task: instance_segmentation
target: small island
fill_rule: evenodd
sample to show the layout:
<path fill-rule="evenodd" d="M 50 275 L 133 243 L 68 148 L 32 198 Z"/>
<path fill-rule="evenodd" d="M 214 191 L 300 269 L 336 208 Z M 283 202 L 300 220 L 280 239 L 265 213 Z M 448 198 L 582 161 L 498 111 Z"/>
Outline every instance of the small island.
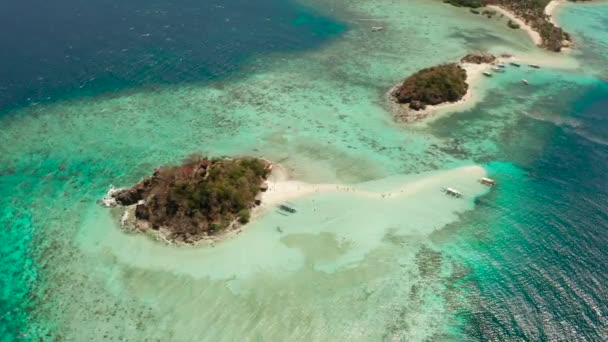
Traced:
<path fill-rule="evenodd" d="M 456 63 L 450 63 L 420 70 L 403 81 L 401 85 L 395 89 L 392 95 L 398 103 L 405 104 L 409 104 L 409 108 L 416 111 L 425 109 L 429 105 L 436 105 L 447 102 L 456 102 L 463 98 L 468 89 L 466 70 Z"/>
<path fill-rule="evenodd" d="M 266 180 L 272 170 L 272 164 L 266 160 L 255 158 L 209 158 L 201 156 L 191 156 L 181 165 L 156 168 L 153 175 L 144 179 L 132 187 L 125 189 L 111 189 L 102 202 L 107 206 L 126 206 L 122 221 L 123 226 L 138 231 L 155 233 L 159 237 L 169 242 L 187 243 L 191 244 L 204 239 L 215 239 L 249 221 L 252 208 L 260 204 L 260 193 L 266 190 Z"/>
<path fill-rule="evenodd" d="M 482 64 L 487 64 L 494 63 L 496 60 L 496 56 L 493 55 L 489 53 L 480 51 L 481 52 L 477 52 L 471 53 L 463 57 L 460 61 L 461 63 Z"/>
<path fill-rule="evenodd" d="M 486 70 L 491 66 L 502 65 L 501 62 L 514 57 L 510 55 L 502 55 L 497 57 L 487 52 L 477 51 L 466 55 L 457 62 L 439 65 L 423 69 L 413 74 L 392 88 L 386 95 L 396 120 L 407 123 L 420 121 L 439 111 L 444 112 L 469 104 L 475 99 L 472 89 L 481 76 L 489 74 Z"/>

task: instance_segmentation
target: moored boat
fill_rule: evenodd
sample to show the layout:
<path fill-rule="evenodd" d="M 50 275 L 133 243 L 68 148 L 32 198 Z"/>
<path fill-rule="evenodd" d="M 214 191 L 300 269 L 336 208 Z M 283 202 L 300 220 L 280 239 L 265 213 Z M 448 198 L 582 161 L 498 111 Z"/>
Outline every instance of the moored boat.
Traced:
<path fill-rule="evenodd" d="M 522 79 L 521 82 L 526 85 L 529 85 L 529 83 L 526 79 Z"/>
<path fill-rule="evenodd" d="M 490 178 L 486 177 L 482 177 L 479 181 L 482 185 L 483 184 L 487 186 L 491 186 L 492 187 L 496 185 L 496 181 Z"/>
<path fill-rule="evenodd" d="M 288 204 L 281 204 L 278 206 L 280 210 L 290 213 L 295 213 L 297 210 L 292 206 Z"/>
<path fill-rule="evenodd" d="M 458 198 L 462 198 L 463 196 L 461 192 L 453 188 L 449 187 L 445 188 L 442 188 L 442 191 L 446 193 L 447 195 L 452 196 Z"/>
<path fill-rule="evenodd" d="M 492 77 L 492 74 L 489 72 L 485 71 L 484 73 L 483 71 L 483 75 L 487 77 Z"/>
<path fill-rule="evenodd" d="M 516 67 L 520 67 L 521 65 L 517 63 L 513 62 L 510 62 L 509 64 Z"/>

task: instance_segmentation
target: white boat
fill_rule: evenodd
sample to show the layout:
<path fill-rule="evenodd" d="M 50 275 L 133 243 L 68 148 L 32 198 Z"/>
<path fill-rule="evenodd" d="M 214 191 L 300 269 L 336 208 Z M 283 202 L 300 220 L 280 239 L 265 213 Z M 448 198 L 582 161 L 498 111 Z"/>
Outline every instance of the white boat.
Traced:
<path fill-rule="evenodd" d="M 442 191 L 446 193 L 447 195 L 452 196 L 458 198 L 462 198 L 463 196 L 461 192 L 453 188 L 449 187 L 445 188 L 442 188 Z"/>
<path fill-rule="evenodd" d="M 496 185 L 496 181 L 490 178 L 484 177 L 479 180 L 480 184 L 481 183 L 488 186 L 494 186 Z"/>
<path fill-rule="evenodd" d="M 374 32 L 382 31 L 384 28 L 379 26 L 375 26 L 370 29 Z"/>
<path fill-rule="evenodd" d="M 526 85 L 529 85 L 529 83 L 526 79 L 522 79 L 521 82 Z"/>
<path fill-rule="evenodd" d="M 483 71 L 483 75 L 487 77 L 492 77 L 492 74 L 489 72 L 485 71 L 484 73 Z"/>
<path fill-rule="evenodd" d="M 498 67 L 494 67 L 491 69 L 495 72 L 499 73 L 503 73 L 506 71 L 503 69 Z"/>

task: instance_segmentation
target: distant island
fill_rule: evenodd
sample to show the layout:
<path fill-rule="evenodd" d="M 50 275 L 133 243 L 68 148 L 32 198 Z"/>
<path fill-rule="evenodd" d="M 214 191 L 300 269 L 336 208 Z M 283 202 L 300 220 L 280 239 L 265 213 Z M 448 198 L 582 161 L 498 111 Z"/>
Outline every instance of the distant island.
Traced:
<path fill-rule="evenodd" d="M 265 182 L 271 171 L 273 165 L 266 160 L 255 158 L 209 158 L 202 156 L 191 156 L 181 165 L 156 168 L 152 176 L 146 178 L 130 188 L 124 189 L 111 189 L 102 202 L 107 206 L 122 206 L 127 208 L 122 219 L 123 226 L 137 230 L 157 233 L 168 242 L 194 243 L 202 239 L 215 238 L 248 222 L 250 218 L 252 208 L 260 203 L 259 194 L 266 189 Z"/>
<path fill-rule="evenodd" d="M 420 110 L 424 109 L 429 105 L 435 105 L 447 102 L 455 102 L 461 99 L 467 93 L 468 85 L 466 82 L 467 76 L 466 70 L 456 63 L 451 63 L 423 69 L 410 76 L 394 91 L 393 95 L 398 103 L 407 103 L 412 110 Z"/>
<path fill-rule="evenodd" d="M 546 13 L 545 8 L 553 1 L 545 0 L 444 0 L 444 2 L 460 7 L 470 7 L 472 13 L 485 15 L 491 18 L 499 11 L 511 18 L 508 23 L 509 27 L 516 29 L 522 26 L 527 26 L 537 34 L 538 40 L 534 42 L 548 50 L 558 52 L 562 50 L 562 48 L 570 46 L 570 37 L 568 33 L 556 26 L 550 15 Z M 485 6 L 489 8 L 482 11 L 477 9 Z"/>

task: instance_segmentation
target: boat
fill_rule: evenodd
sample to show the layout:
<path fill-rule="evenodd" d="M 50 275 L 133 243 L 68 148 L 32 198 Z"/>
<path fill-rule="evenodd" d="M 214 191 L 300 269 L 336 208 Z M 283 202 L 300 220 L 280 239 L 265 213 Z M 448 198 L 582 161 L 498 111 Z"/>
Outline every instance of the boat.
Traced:
<path fill-rule="evenodd" d="M 490 178 L 484 177 L 479 180 L 479 181 L 481 184 L 492 187 L 496 185 L 496 181 Z"/>
<path fill-rule="evenodd" d="M 513 62 L 510 62 L 509 64 L 516 67 L 520 67 L 521 65 L 517 63 Z"/>
<path fill-rule="evenodd" d="M 529 85 L 529 83 L 526 79 L 522 79 L 521 82 L 526 85 Z"/>
<path fill-rule="evenodd" d="M 498 67 L 494 67 L 491 69 L 495 72 L 499 73 L 503 73 L 506 71 L 503 69 Z"/>
<path fill-rule="evenodd" d="M 280 210 L 290 213 L 294 213 L 298 211 L 292 206 L 288 204 L 281 204 L 278 206 Z"/>
<path fill-rule="evenodd" d="M 375 26 L 370 29 L 374 32 L 382 31 L 384 28 L 380 26 Z"/>
<path fill-rule="evenodd" d="M 492 74 L 489 72 L 485 71 L 484 73 L 483 71 L 483 75 L 487 77 L 492 77 Z"/>
<path fill-rule="evenodd" d="M 501 63 L 500 63 L 496 65 L 498 66 L 496 67 L 502 68 L 506 68 L 506 65 Z"/>
<path fill-rule="evenodd" d="M 540 69 L 540 66 L 535 64 L 529 64 L 529 67 L 537 69 Z"/>
<path fill-rule="evenodd" d="M 446 193 L 447 195 L 452 196 L 458 198 L 462 198 L 463 196 L 461 192 L 453 188 L 448 187 L 446 188 L 442 188 L 442 191 Z"/>

